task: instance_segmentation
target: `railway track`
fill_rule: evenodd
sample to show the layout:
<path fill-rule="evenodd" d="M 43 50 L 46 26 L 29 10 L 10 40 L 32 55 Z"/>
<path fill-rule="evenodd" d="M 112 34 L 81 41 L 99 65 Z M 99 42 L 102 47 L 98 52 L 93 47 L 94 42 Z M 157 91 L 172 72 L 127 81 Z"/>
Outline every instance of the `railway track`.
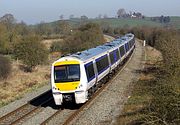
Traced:
<path fill-rule="evenodd" d="M 91 99 L 84 104 L 84 105 L 78 107 L 80 108 L 76 110 L 71 114 L 70 115 L 65 121 L 62 125 L 67 125 L 71 123 L 75 118 L 77 118 L 80 113 L 87 107 L 92 104 L 94 99 L 107 87 L 110 83 L 112 83 L 113 80 L 120 74 L 130 61 L 133 56 L 134 52 L 133 52 L 129 58 L 127 59 L 125 64 L 124 64 L 118 69 L 119 71 L 115 73 L 113 77 L 108 81 L 100 88 L 95 92 Z M 55 117 L 63 111 L 63 109 L 61 109 L 59 110 L 43 122 L 42 121 L 41 125 L 46 125 Z"/>
<path fill-rule="evenodd" d="M 32 100 L 28 102 L 22 106 L 11 112 L 7 114 L 0 118 L 0 125 L 12 125 L 20 123 L 26 118 L 43 107 L 43 105 L 45 105 L 54 99 L 52 98 L 51 94 L 51 90 L 48 91 L 38 96 Z"/>

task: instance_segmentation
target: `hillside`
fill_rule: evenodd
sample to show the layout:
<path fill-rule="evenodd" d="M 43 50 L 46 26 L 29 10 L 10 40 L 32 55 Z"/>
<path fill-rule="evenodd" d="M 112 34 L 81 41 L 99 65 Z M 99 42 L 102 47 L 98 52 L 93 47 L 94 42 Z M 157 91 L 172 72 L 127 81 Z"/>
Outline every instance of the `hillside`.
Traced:
<path fill-rule="evenodd" d="M 163 27 L 170 26 L 177 29 L 180 29 L 180 17 L 170 17 L 171 20 L 170 23 L 164 24 L 158 22 L 154 22 L 150 20 L 150 17 L 146 17 L 145 19 L 135 19 L 131 18 L 123 19 L 112 18 L 104 19 L 90 19 L 83 21 L 80 19 L 76 18 L 68 20 L 64 20 L 67 22 L 73 27 L 79 26 L 81 23 L 86 22 L 93 22 L 97 23 L 101 25 L 109 26 L 115 28 L 120 27 L 124 28 L 125 27 L 138 27 L 142 26 L 159 27 Z M 53 27 L 56 27 L 59 21 L 57 21 L 48 23 L 46 24 Z"/>
<path fill-rule="evenodd" d="M 170 25 L 177 29 L 180 29 L 180 17 L 171 17 L 171 20 Z"/>
<path fill-rule="evenodd" d="M 141 19 L 133 19 L 130 18 L 126 19 L 96 19 L 91 21 L 101 24 L 104 23 L 110 24 L 108 25 L 114 28 L 119 27 L 130 27 L 143 26 L 147 26 L 158 27 L 163 26 L 159 23 L 150 21 L 149 19 L 143 19 L 145 20 Z"/>

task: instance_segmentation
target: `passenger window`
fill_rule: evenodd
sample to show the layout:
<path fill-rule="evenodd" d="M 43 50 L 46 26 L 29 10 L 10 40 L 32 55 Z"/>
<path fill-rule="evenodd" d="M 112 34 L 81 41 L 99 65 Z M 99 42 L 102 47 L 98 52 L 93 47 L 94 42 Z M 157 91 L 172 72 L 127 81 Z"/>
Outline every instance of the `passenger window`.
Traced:
<path fill-rule="evenodd" d="M 116 51 L 116 55 L 118 61 L 120 58 L 120 57 L 118 49 Z"/>
<path fill-rule="evenodd" d="M 94 77 L 95 79 L 94 67 L 93 66 L 93 62 L 91 62 L 87 64 L 86 63 L 85 68 L 87 76 L 88 82 L 92 80 Z"/>
<path fill-rule="evenodd" d="M 125 45 L 126 51 L 126 53 L 129 49 L 129 46 L 127 42 Z"/>
<path fill-rule="evenodd" d="M 114 64 L 115 62 L 114 51 L 110 53 L 110 58 L 111 64 Z"/>
<path fill-rule="evenodd" d="M 121 57 L 124 56 L 125 53 L 124 46 L 121 46 L 120 49 L 120 53 Z"/>
<path fill-rule="evenodd" d="M 107 55 L 101 57 L 97 59 L 96 58 L 96 62 L 98 73 L 99 74 L 100 74 L 109 67 L 109 64 Z"/>

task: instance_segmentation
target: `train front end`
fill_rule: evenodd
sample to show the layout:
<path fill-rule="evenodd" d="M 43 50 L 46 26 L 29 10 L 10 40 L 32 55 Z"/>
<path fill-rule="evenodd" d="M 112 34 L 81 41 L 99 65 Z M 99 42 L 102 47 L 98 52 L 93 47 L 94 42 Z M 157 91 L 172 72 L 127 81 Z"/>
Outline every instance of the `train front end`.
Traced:
<path fill-rule="evenodd" d="M 87 88 L 86 84 L 83 83 L 87 83 L 86 82 L 83 76 L 85 76 L 82 74 L 85 74 L 84 66 L 82 65 L 80 60 L 68 57 L 64 57 L 53 63 L 51 71 L 51 84 L 53 97 L 56 105 L 62 105 L 63 102 L 68 101 L 75 101 L 76 104 L 82 103 L 86 102 L 87 98 L 87 94 L 86 89 Z"/>

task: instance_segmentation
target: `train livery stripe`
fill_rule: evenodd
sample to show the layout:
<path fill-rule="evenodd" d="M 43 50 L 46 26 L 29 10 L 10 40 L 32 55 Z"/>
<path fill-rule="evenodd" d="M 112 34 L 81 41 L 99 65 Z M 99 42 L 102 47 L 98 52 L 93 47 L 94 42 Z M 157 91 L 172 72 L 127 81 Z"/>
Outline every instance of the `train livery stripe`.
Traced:
<path fill-rule="evenodd" d="M 80 83 L 80 81 L 76 81 L 78 82 L 73 82 L 59 83 L 55 83 L 56 88 L 57 88 L 61 91 L 71 91 L 76 90 Z"/>
<path fill-rule="evenodd" d="M 54 66 L 65 65 L 78 64 L 80 64 L 80 62 L 75 60 L 66 60 L 68 61 L 64 61 L 56 62 L 54 65 Z"/>

